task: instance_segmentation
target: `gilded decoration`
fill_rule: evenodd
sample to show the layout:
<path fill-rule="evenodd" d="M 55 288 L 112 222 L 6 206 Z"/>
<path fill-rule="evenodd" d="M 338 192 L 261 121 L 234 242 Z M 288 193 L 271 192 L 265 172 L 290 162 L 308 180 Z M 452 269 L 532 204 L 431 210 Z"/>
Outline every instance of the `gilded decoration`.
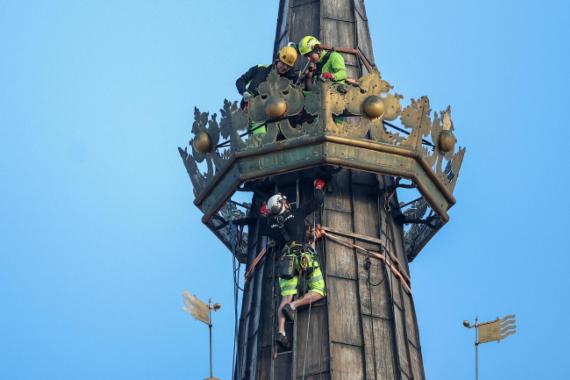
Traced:
<path fill-rule="evenodd" d="M 217 172 L 222 169 L 233 153 L 253 150 L 290 140 L 323 135 L 340 136 L 352 139 L 373 141 L 385 145 L 400 147 L 416 153 L 433 171 L 438 180 L 451 192 L 454 187 L 466 148 L 456 149 L 456 141 L 450 107 L 440 112 L 432 112 L 429 100 L 426 96 L 416 99 L 411 99 L 408 105 L 401 107 L 403 96 L 392 92 L 393 86 L 383 80 L 379 72 L 375 71 L 361 78 L 353 85 L 324 82 L 312 92 L 304 93 L 302 89 L 273 71 L 265 82 L 258 87 L 259 94 L 250 101 L 247 110 L 240 109 L 236 102 L 224 101 L 220 121 L 217 116 L 195 110 L 192 128 L 193 138 L 189 144 L 191 154 L 187 148 L 179 150 L 196 191 L 200 193 Z M 391 121 L 398 119 L 401 125 L 398 131 L 389 127 Z M 266 133 L 253 133 L 259 127 L 266 127 Z"/>

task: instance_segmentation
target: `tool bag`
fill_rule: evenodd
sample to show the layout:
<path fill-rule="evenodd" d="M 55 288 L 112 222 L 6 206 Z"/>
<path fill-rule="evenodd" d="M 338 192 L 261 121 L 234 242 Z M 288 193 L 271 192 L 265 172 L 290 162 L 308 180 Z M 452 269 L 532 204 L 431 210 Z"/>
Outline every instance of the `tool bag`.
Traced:
<path fill-rule="evenodd" d="M 277 273 L 279 277 L 287 280 L 293 278 L 297 273 L 295 262 L 296 262 L 296 256 L 293 254 L 283 254 L 277 265 Z"/>

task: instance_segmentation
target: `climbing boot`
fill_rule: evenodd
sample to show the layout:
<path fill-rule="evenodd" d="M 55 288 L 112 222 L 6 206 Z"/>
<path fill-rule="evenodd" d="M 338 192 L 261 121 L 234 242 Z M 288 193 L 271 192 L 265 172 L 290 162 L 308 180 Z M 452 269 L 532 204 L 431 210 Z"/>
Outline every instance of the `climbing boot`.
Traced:
<path fill-rule="evenodd" d="M 290 350 L 291 348 L 291 343 L 288 337 L 287 336 L 280 333 L 277 333 L 276 338 L 276 342 L 282 347 L 287 350 Z"/>
<path fill-rule="evenodd" d="M 293 322 L 295 322 L 296 316 L 296 310 L 291 307 L 290 304 L 287 304 L 282 308 L 284 316 L 290 321 Z"/>

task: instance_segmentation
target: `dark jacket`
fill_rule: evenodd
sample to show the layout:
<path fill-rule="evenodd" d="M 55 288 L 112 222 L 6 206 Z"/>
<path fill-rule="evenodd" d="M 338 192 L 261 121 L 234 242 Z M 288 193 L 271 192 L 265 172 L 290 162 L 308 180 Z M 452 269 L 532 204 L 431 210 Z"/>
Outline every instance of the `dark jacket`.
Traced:
<path fill-rule="evenodd" d="M 318 209 L 322 205 L 324 198 L 324 191 L 316 189 L 314 198 L 300 207 L 293 210 L 288 210 L 281 215 L 269 217 L 265 228 L 263 228 L 262 233 L 272 238 L 279 245 L 293 241 L 300 243 L 306 243 L 307 239 L 305 221 L 306 216 Z"/>
<path fill-rule="evenodd" d="M 266 66 L 268 65 L 257 65 L 252 67 L 244 74 L 237 79 L 236 83 L 236 87 L 238 91 L 242 96 L 245 91 L 250 92 L 253 96 L 258 95 L 257 89 L 260 83 L 266 81 L 269 74 L 274 67 L 273 63 L 272 65 Z M 284 74 L 282 76 L 294 82 L 298 79 L 299 72 L 295 69 L 291 69 Z"/>

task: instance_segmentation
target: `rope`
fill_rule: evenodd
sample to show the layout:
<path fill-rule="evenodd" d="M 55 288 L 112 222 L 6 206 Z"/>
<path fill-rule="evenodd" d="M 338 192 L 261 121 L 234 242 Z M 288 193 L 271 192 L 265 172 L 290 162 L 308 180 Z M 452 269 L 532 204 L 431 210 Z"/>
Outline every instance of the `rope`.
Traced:
<path fill-rule="evenodd" d="M 374 359 L 376 359 L 376 344 L 375 339 L 374 322 L 374 318 L 372 317 L 373 307 L 372 290 L 371 275 L 370 266 L 366 266 L 367 274 L 367 280 L 369 297 L 370 311 L 371 332 L 373 351 Z M 374 376 L 375 380 L 378 378 L 377 370 L 375 360 L 374 361 Z M 373 286 L 377 286 L 384 282 L 384 278 L 375 285 Z"/>
<path fill-rule="evenodd" d="M 383 193 L 384 203 L 386 231 L 385 235 L 386 241 L 386 245 L 391 244 L 391 247 L 395 247 L 394 235 L 393 230 L 393 226 L 389 219 L 390 211 L 391 213 L 390 201 L 395 194 L 395 187 L 389 197 L 386 191 Z M 394 299 L 394 293 L 393 276 L 389 276 L 389 288 L 393 322 L 394 324 L 394 329 L 396 326 L 396 314 L 395 310 L 396 306 Z M 397 368 L 400 368 L 400 358 L 399 353 L 395 355 Z M 390 241 L 388 234 L 392 235 Z M 397 184 L 399 180 L 396 180 L 396 186 Z M 386 270 L 386 276 L 388 273 Z"/>
<path fill-rule="evenodd" d="M 307 325 L 307 329 L 305 347 L 305 354 L 303 360 L 303 373 L 302 378 L 303 380 L 305 379 L 306 369 L 306 361 L 308 354 L 307 349 L 308 351 L 308 345 L 310 329 L 311 316 L 312 306 L 312 301 L 309 305 L 308 320 Z"/>
<path fill-rule="evenodd" d="M 381 254 L 377 252 L 372 251 L 357 245 L 353 243 L 347 242 L 336 237 L 329 232 L 324 230 L 324 235 L 329 239 L 347 247 L 357 249 L 355 250 L 360 251 L 370 256 L 378 259 L 384 262 L 387 267 L 391 270 L 394 275 L 400 279 L 405 290 L 410 294 L 412 293 L 411 287 L 408 278 L 401 273 L 394 265 L 387 260 L 386 256 Z"/>
<path fill-rule="evenodd" d="M 374 257 L 383 261 L 389 266 L 396 276 L 403 278 L 403 281 L 409 286 L 411 284 L 410 277 L 405 273 L 400 271 L 398 268 L 403 268 L 403 267 L 399 259 L 386 249 L 388 256 L 394 263 L 394 264 L 386 262 L 386 256 L 378 252 L 375 252 L 352 243 L 336 238 L 331 235 L 337 235 L 350 237 L 358 239 L 366 239 L 366 236 L 355 234 L 348 232 L 343 232 L 337 231 L 329 227 L 318 226 L 320 233 L 343 245 L 350 244 L 350 248 L 355 248 L 363 252 L 369 256 Z M 379 243 L 371 238 L 367 239 L 373 243 Z"/>
<path fill-rule="evenodd" d="M 233 346 L 232 365 L 234 377 L 235 378 L 239 376 L 236 370 L 236 361 L 238 330 L 238 287 L 236 275 L 237 274 L 236 267 L 236 250 L 237 252 L 236 226 L 231 223 L 233 215 L 230 203 L 228 201 L 227 208 L 227 212 L 228 216 L 230 241 L 232 244 L 232 262 L 233 270 L 234 292 L 234 339 Z"/>
<path fill-rule="evenodd" d="M 306 339 L 305 346 L 305 353 L 303 361 L 303 372 L 302 379 L 305 380 L 306 368 L 306 359 L 308 355 L 307 350 L 308 350 L 308 346 L 310 327 L 312 308 L 312 301 L 309 305 Z M 318 258 L 318 253 L 316 250 L 317 233 L 316 222 L 316 210 L 313 214 L 313 248 L 315 251 L 316 255 Z M 316 259 L 322 274 L 324 269 L 323 269 L 317 257 Z M 322 210 L 322 204 L 320 208 Z"/>
<path fill-rule="evenodd" d="M 369 62 L 367 58 L 363 55 L 359 49 L 349 48 L 339 48 L 328 45 L 319 45 L 325 50 L 336 51 L 342 53 L 355 55 L 358 59 L 360 59 L 369 72 L 372 72 L 374 69 L 373 65 Z"/>
<path fill-rule="evenodd" d="M 267 251 L 266 247 L 264 247 L 254 259 L 246 271 L 244 275 L 244 278 L 247 283 L 250 279 L 258 264 L 265 256 Z"/>
<path fill-rule="evenodd" d="M 276 324 L 275 301 L 275 282 L 276 284 L 275 275 L 275 258 L 273 256 L 272 265 L 272 296 L 271 300 L 272 304 L 272 325 L 274 329 Z M 271 351 L 271 359 L 272 357 L 270 372 L 271 370 L 270 376 L 270 380 L 274 380 L 275 376 L 275 356 L 276 352 L 275 347 L 275 338 L 272 338 Z M 276 249 L 272 248 L 272 252 L 275 257 L 275 251 Z"/>

